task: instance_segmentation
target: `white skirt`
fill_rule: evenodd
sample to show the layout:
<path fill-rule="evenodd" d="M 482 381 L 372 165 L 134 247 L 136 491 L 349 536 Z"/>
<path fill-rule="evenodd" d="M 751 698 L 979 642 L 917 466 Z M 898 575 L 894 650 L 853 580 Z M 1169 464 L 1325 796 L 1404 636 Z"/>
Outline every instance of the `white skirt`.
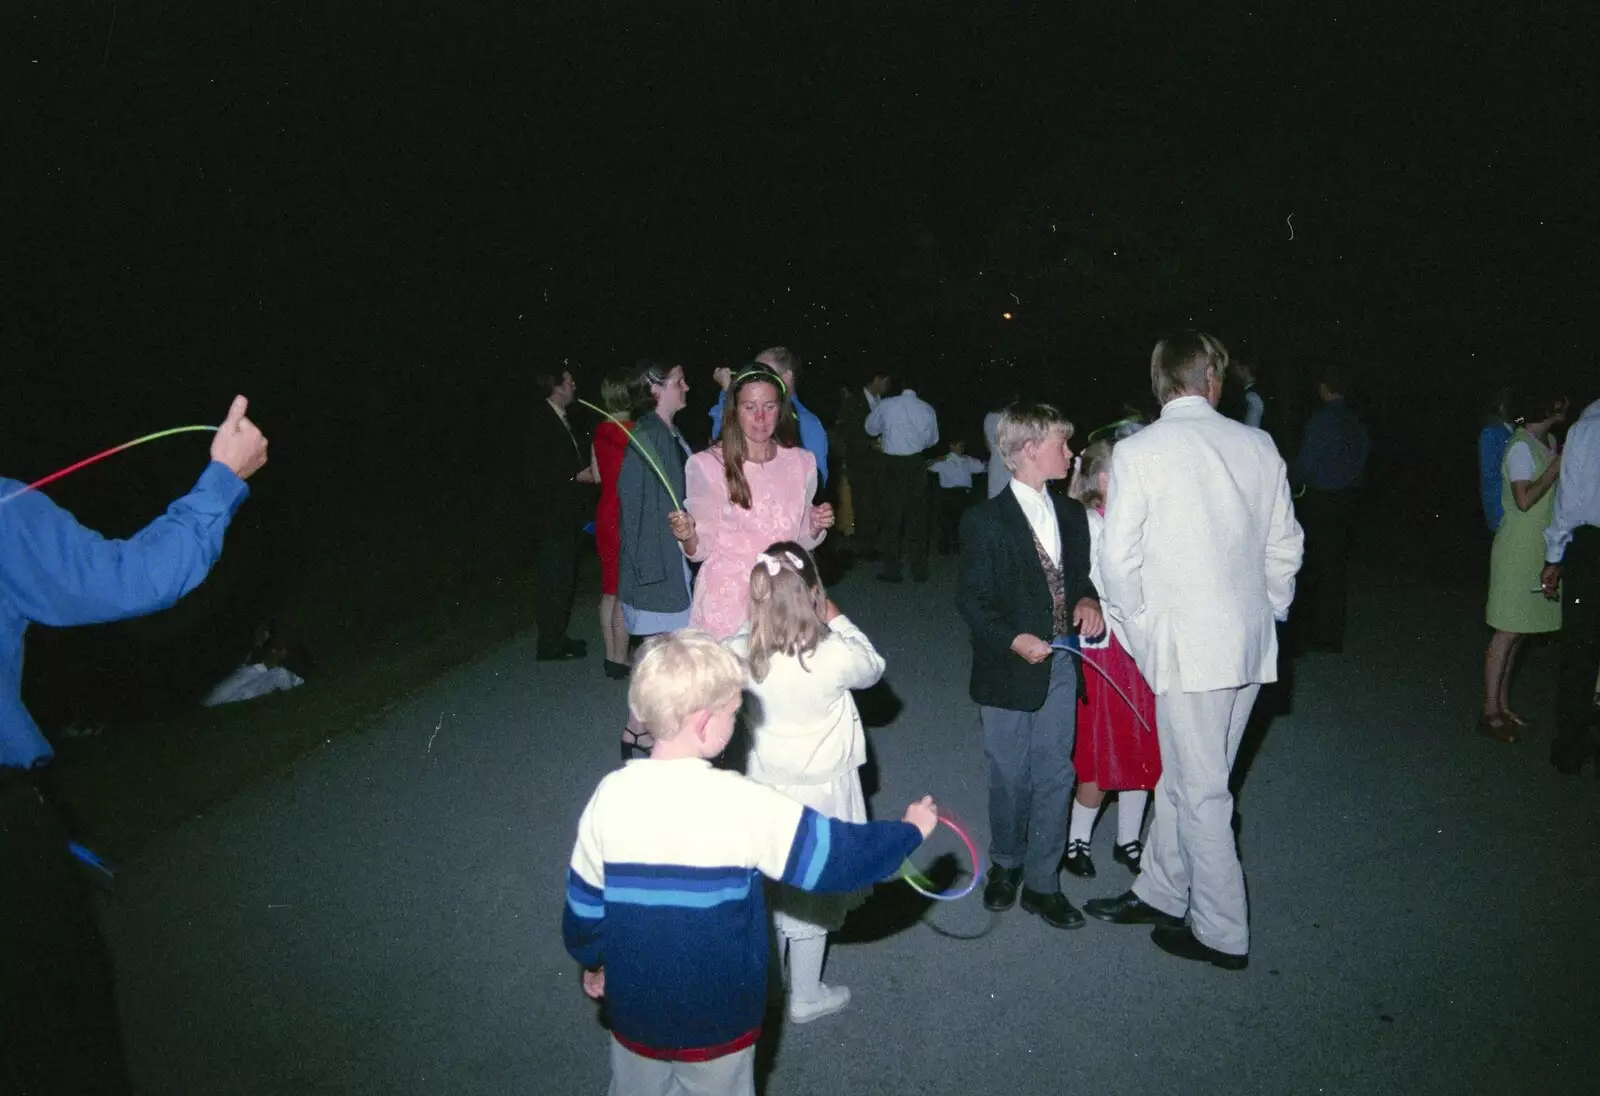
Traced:
<path fill-rule="evenodd" d="M 776 926 L 785 939 L 793 940 L 815 938 L 842 927 L 849 911 L 862 904 L 871 893 L 871 888 L 840 894 L 814 893 L 775 883 L 768 892 Z M 858 772 L 853 770 L 826 783 L 801 785 L 772 785 L 776 790 L 828 817 L 851 823 L 865 823 L 868 819 L 865 800 Z"/>

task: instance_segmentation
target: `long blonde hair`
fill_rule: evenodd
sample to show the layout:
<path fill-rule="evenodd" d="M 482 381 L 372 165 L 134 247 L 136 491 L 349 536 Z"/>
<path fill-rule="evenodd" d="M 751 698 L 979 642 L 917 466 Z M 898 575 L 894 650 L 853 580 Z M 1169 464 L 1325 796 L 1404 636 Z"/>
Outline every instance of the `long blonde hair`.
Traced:
<path fill-rule="evenodd" d="M 805 669 L 805 659 L 830 632 L 824 618 L 828 599 L 815 564 L 807 550 L 798 543 L 787 541 L 773 544 L 759 555 L 750 575 L 749 602 L 749 667 L 753 681 L 764 681 L 774 655 L 796 656 Z"/>

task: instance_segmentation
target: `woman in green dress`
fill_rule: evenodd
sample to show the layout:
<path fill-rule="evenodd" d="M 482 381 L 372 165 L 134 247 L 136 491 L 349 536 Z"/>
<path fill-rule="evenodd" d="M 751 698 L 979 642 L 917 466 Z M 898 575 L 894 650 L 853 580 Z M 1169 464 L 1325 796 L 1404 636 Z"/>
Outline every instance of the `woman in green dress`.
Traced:
<path fill-rule="evenodd" d="M 1486 620 L 1493 633 L 1485 656 L 1485 693 L 1479 730 L 1502 742 L 1514 742 L 1527 721 L 1510 709 L 1508 702 L 1509 683 L 1515 659 L 1528 635 L 1560 631 L 1560 603 L 1545 598 L 1539 584 L 1545 549 L 1543 532 L 1550 519 L 1560 462 L 1550 430 L 1565 419 L 1567 400 L 1542 394 L 1514 397 L 1513 414 L 1519 416 L 1501 465 L 1502 500 L 1505 515 L 1493 542 Z"/>

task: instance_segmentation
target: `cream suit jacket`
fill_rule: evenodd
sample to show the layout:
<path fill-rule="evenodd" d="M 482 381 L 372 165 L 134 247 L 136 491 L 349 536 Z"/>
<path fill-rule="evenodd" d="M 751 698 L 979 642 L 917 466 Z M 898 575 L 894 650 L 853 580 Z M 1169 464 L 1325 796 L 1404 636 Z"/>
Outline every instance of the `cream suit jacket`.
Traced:
<path fill-rule="evenodd" d="M 1112 453 L 1107 506 L 1098 562 L 1105 600 L 1125 643 L 1155 693 L 1212 691 L 1275 681 L 1278 644 L 1274 622 L 1287 619 L 1303 551 L 1303 533 L 1295 518 L 1285 465 L 1268 434 L 1219 415 L 1202 396 L 1170 400 L 1155 423 L 1117 444 Z"/>

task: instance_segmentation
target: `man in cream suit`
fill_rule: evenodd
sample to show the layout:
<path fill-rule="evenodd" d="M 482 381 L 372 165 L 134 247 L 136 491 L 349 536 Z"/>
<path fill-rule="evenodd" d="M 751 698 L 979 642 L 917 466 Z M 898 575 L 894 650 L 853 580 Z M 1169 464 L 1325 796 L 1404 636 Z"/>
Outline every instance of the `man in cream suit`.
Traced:
<path fill-rule="evenodd" d="M 1100 561 L 1107 610 L 1128 638 L 1130 650 L 1155 694 L 1163 773 L 1154 791 L 1154 817 L 1134 888 L 1119 897 L 1089 901 L 1084 911 L 1112 923 L 1155 925 L 1151 939 L 1165 952 L 1235 971 L 1246 966 L 1249 946 L 1247 900 L 1232 829 L 1230 771 L 1259 686 L 1276 680 L 1277 639 L 1274 621 L 1286 620 L 1302 555 L 1303 535 L 1294 514 L 1285 466 L 1268 435 L 1216 412 L 1229 356 L 1217 339 L 1189 331 L 1158 343 L 1152 356 L 1152 385 L 1163 407 L 1159 420 L 1114 448 Z"/>

